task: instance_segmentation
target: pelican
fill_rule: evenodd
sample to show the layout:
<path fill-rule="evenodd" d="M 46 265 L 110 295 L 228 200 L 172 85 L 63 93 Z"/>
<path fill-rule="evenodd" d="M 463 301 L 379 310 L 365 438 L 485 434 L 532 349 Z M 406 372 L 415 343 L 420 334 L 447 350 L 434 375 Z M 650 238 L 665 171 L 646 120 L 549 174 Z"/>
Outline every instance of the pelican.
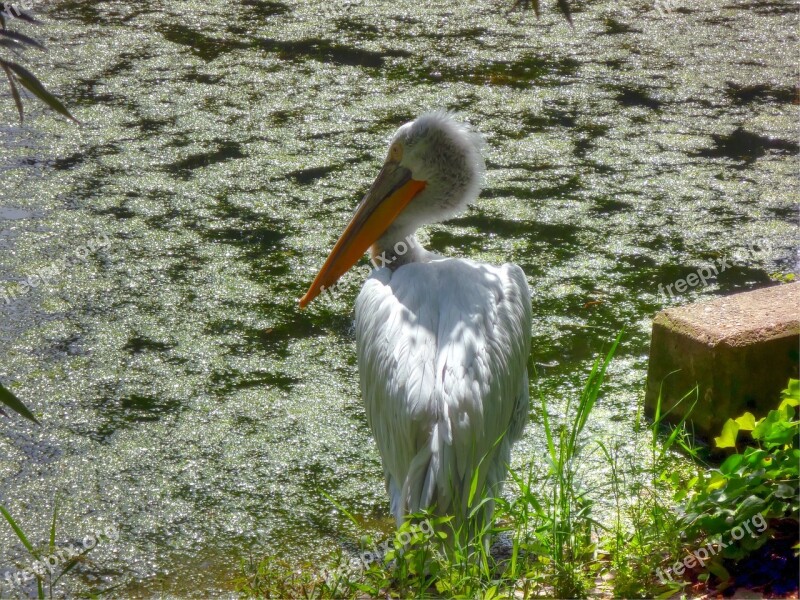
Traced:
<path fill-rule="evenodd" d="M 437 515 L 452 515 L 454 529 L 459 530 L 475 507 L 483 525 L 492 522 L 494 499 L 501 493 L 512 446 L 520 437 L 528 419 L 529 391 L 527 367 L 531 335 L 531 297 L 524 271 L 514 264 L 495 266 L 464 259 L 449 258 L 424 250 L 414 234 L 421 225 L 443 221 L 460 213 L 478 197 L 485 173 L 481 136 L 443 111 L 422 115 L 399 128 L 391 141 L 385 163 L 300 303 L 301 308 L 334 285 L 369 249 L 376 268 L 365 281 L 355 303 L 356 340 L 361 390 L 369 424 L 380 453 L 393 516 L 399 527 L 408 515 L 427 509 Z"/>

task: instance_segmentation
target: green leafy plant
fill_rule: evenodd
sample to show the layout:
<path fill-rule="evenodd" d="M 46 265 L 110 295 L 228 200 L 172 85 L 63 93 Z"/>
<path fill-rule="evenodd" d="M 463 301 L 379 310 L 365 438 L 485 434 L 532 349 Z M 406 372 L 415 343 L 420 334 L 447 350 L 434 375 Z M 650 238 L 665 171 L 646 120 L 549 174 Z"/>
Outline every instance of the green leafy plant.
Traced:
<path fill-rule="evenodd" d="M 18 111 L 20 122 L 24 121 L 24 110 L 19 87 L 24 88 L 52 109 L 74 122 L 79 123 L 70 113 L 60 100 L 47 90 L 39 80 L 27 69 L 16 62 L 9 60 L 8 55 L 13 54 L 19 57 L 26 47 L 31 47 L 41 50 L 45 50 L 44 46 L 35 39 L 11 29 L 7 26 L 13 19 L 22 20 L 32 24 L 39 23 L 35 19 L 11 3 L 2 3 L 0 13 L 0 66 L 6 77 L 11 95 Z"/>
<path fill-rule="evenodd" d="M 729 575 L 723 564 L 724 559 L 738 561 L 759 548 L 776 535 L 776 528 L 786 529 L 786 521 L 792 522 L 788 529 L 797 533 L 800 507 L 800 488 L 798 476 L 800 461 L 799 422 L 797 412 L 800 401 L 800 381 L 790 380 L 777 409 L 770 411 L 766 417 L 757 420 L 749 411 L 735 419 L 727 419 L 720 436 L 715 438 L 717 447 L 734 449 L 743 445 L 743 451 L 732 454 L 717 468 L 705 472 L 696 482 L 685 504 L 684 521 L 688 540 L 701 540 L 729 536 L 734 529 L 748 533 L 719 546 L 719 551 L 705 567 L 722 580 L 727 580 Z M 751 526 L 754 520 L 764 521 L 764 527 L 755 528 Z"/>

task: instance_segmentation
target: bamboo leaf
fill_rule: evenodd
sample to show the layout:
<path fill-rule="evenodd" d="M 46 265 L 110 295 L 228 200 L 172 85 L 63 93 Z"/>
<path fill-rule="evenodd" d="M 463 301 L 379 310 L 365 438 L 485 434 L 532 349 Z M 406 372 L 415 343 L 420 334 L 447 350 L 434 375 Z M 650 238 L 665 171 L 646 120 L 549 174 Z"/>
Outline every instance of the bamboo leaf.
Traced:
<path fill-rule="evenodd" d="M 0 29 L 0 36 L 4 36 L 16 41 L 19 42 L 36 47 L 43 50 L 46 48 L 42 44 L 33 38 L 15 31 L 13 31 L 6 29 Z"/>
<path fill-rule="evenodd" d="M 13 98 L 19 114 L 20 119 L 20 123 L 24 123 L 24 116 L 23 107 L 20 95 L 13 77 L 11 72 L 5 64 L 2 64 L 2 67 L 8 79 L 11 92 Z"/>
<path fill-rule="evenodd" d="M 0 38 L 0 46 L 8 48 L 16 53 L 20 51 L 20 50 L 24 50 L 25 46 L 11 39 Z M 2 30 L 0 30 L 0 35 L 2 35 Z"/>
<path fill-rule="evenodd" d="M 0 20 L 2 23 L 3 28 L 5 28 L 5 17 L 9 16 L 35 24 L 41 23 L 33 17 L 16 6 L 12 3 L 2 3 L 2 10 L 0 10 Z"/>
<path fill-rule="evenodd" d="M 57 112 L 68 118 L 76 123 L 80 124 L 80 122 L 72 116 L 66 108 L 56 97 L 46 90 L 39 80 L 29 71 L 16 63 L 9 62 L 5 64 L 15 73 L 19 83 Z"/>
<path fill-rule="evenodd" d="M 35 417 L 23 403 L 12 393 L 0 384 L 0 402 L 24 417 L 32 421 L 37 424 L 39 424 L 38 420 Z"/>

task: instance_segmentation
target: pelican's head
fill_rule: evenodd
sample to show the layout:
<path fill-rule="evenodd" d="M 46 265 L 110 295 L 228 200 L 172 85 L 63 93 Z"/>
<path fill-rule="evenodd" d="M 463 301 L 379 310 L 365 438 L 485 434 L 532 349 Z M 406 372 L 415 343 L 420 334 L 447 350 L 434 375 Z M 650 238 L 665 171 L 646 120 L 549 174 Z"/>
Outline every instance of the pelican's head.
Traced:
<path fill-rule="evenodd" d="M 398 240 L 415 231 L 421 224 L 438 222 L 455 216 L 479 195 L 485 169 L 481 154 L 482 140 L 481 136 L 443 110 L 423 115 L 399 128 L 393 137 L 383 166 L 378 176 L 358 206 L 350 222 L 332 250 L 308 291 L 300 301 L 300 308 L 304 307 L 324 289 L 333 286 L 340 277 L 355 264 L 368 248 L 384 237 Z"/>

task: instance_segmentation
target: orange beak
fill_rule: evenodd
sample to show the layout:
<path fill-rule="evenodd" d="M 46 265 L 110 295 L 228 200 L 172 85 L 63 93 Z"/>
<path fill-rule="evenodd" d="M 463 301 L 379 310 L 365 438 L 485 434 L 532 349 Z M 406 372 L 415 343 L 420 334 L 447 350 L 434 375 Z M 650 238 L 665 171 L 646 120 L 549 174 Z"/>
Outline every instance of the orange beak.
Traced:
<path fill-rule="evenodd" d="M 425 188 L 425 182 L 412 179 L 410 170 L 391 160 L 385 163 L 374 183 L 361 201 L 347 227 L 338 240 L 307 292 L 299 301 L 300 308 L 304 308 L 323 291 L 336 283 L 340 277 L 352 267 L 372 244 L 380 238 L 411 200 Z"/>

